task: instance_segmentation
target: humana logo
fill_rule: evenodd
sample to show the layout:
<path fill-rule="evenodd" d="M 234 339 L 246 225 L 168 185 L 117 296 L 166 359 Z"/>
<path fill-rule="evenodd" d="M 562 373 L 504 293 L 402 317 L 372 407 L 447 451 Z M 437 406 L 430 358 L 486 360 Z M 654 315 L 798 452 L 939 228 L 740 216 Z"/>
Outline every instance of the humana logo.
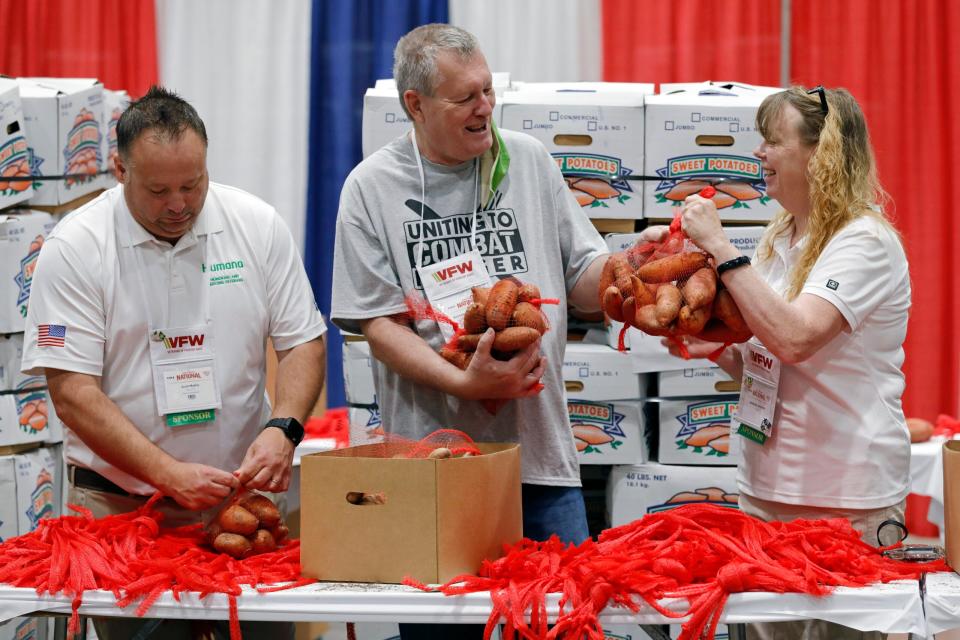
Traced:
<path fill-rule="evenodd" d="M 434 279 L 438 282 L 443 282 L 459 274 L 463 274 L 472 272 L 473 265 L 471 260 L 460 264 L 451 266 L 435 272 L 433 274 Z"/>
<path fill-rule="evenodd" d="M 173 349 L 178 349 L 187 346 L 202 346 L 204 341 L 204 334 L 198 335 L 189 335 L 166 337 L 163 341 L 165 346 L 168 350 Z"/>
<path fill-rule="evenodd" d="M 240 269 L 244 267 L 243 261 L 239 259 L 231 261 L 218 263 L 214 263 L 209 266 L 209 270 L 212 272 L 216 272 L 235 269 Z M 207 264 L 202 264 L 202 272 L 207 272 Z"/>

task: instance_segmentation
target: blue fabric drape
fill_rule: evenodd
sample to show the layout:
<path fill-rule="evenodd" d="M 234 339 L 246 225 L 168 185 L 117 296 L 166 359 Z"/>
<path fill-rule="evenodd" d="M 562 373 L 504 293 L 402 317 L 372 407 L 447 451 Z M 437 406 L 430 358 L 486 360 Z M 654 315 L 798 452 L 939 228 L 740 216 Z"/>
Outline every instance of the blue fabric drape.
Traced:
<path fill-rule="evenodd" d="M 341 188 L 346 176 L 362 158 L 361 148 L 362 99 L 366 89 L 372 86 L 376 79 L 392 77 L 392 53 L 398 39 L 412 28 L 432 22 L 448 22 L 448 0 L 314 0 L 312 7 L 312 39 L 308 187 L 304 261 L 316 298 L 325 317 L 329 319 L 330 312 L 335 224 Z M 330 324 L 328 339 L 327 401 L 329 407 L 345 406 L 342 364 L 342 341 L 338 330 Z"/>

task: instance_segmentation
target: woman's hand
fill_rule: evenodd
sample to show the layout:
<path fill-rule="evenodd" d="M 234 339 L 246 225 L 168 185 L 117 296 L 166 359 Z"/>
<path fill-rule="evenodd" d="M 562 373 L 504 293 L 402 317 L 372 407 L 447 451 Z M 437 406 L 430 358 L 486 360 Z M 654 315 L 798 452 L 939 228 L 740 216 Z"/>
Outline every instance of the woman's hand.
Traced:
<path fill-rule="evenodd" d="M 696 195 L 690 195 L 685 200 L 681 212 L 681 225 L 684 232 L 699 248 L 716 257 L 730 244 L 723 230 L 715 204 L 712 200 Z"/>

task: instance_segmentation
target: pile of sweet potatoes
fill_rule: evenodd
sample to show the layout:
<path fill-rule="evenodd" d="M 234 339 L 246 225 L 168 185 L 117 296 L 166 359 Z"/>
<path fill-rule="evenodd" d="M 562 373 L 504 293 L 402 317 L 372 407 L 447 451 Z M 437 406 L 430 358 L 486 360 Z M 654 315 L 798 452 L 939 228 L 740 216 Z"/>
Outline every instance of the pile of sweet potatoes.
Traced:
<path fill-rule="evenodd" d="M 685 251 L 664 255 L 652 250 L 644 252 L 635 247 L 612 255 L 605 265 L 600 279 L 599 292 L 602 308 L 610 318 L 633 326 L 648 334 L 656 336 L 692 336 L 712 342 L 737 343 L 747 341 L 752 334 L 732 297 L 719 283 L 710 256 L 698 251 Z"/>
<path fill-rule="evenodd" d="M 267 496 L 255 493 L 244 493 L 225 507 L 206 528 L 206 536 L 209 543 L 215 550 L 238 558 L 273 551 L 283 544 L 289 533 L 278 508 Z"/>
<path fill-rule="evenodd" d="M 505 359 L 535 342 L 548 328 L 547 320 L 539 306 L 541 298 L 539 289 L 536 285 L 523 283 L 511 277 L 497 281 L 491 288 L 474 287 L 473 292 L 473 302 L 466 311 L 463 323 L 463 332 L 458 334 L 451 342 L 440 350 L 441 356 L 459 368 L 466 369 L 484 332 L 491 327 L 496 332 L 492 348 L 494 357 Z"/>

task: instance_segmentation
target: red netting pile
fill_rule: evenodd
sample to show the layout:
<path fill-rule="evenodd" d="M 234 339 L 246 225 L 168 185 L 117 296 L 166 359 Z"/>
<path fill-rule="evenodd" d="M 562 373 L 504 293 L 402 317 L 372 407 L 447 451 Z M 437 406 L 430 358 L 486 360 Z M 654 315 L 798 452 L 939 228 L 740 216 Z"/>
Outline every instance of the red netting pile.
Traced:
<path fill-rule="evenodd" d="M 597 614 L 610 605 L 638 612 L 643 602 L 668 618 L 688 617 L 679 640 L 712 639 L 728 594 L 748 591 L 789 592 L 823 596 L 837 586 L 859 587 L 878 582 L 917 578 L 925 572 L 950 570 L 943 561 L 919 564 L 895 561 L 879 555 L 881 550 L 863 542 L 846 519 L 810 520 L 766 523 L 734 509 L 707 505 L 690 505 L 646 516 L 627 525 L 605 531 L 595 543 L 591 539 L 578 546 L 563 544 L 555 537 L 545 542 L 524 541 L 505 548 L 505 557 L 483 563 L 477 575 L 461 575 L 436 589 L 450 596 L 489 590 L 494 607 L 486 626 L 485 639 L 502 620 L 505 638 L 585 638 L 601 640 L 605 637 Z M 546 595 L 560 593 L 560 616 L 551 628 L 547 622 Z M 660 601 L 667 598 L 686 599 L 689 606 L 684 612 L 666 608 Z M 433 589 L 408 579 L 407 584 L 426 590 Z"/>
<path fill-rule="evenodd" d="M 934 425 L 933 435 L 942 436 L 948 438 L 952 438 L 958 434 L 960 434 L 960 420 L 945 414 L 939 414 Z"/>
<path fill-rule="evenodd" d="M 101 589 L 113 592 L 120 608 L 140 601 L 135 614 L 142 617 L 165 591 L 171 591 L 176 600 L 183 591 L 198 592 L 201 598 L 212 593 L 227 594 L 229 602 L 231 639 L 241 638 L 236 599 L 243 585 L 256 586 L 260 592 L 276 591 L 314 582 L 301 576 L 299 540 L 288 540 L 275 551 L 238 560 L 205 547 L 202 525 L 165 529 L 159 525 L 163 515 L 153 509 L 158 493 L 137 511 L 97 519 L 85 508 L 67 505 L 80 515 L 41 520 L 33 532 L 0 543 L 0 582 L 19 587 L 34 588 L 38 594 L 64 594 L 73 597 L 68 633 L 72 637 L 79 629 L 78 611 L 84 591 Z"/>
<path fill-rule="evenodd" d="M 680 337 L 688 335 L 727 346 L 748 340 L 752 335 L 733 298 L 718 280 L 711 256 L 688 244 L 686 234 L 681 230 L 679 212 L 670 226 L 670 234 L 660 242 L 639 243 L 622 252 L 613 253 L 605 264 L 599 286 L 600 305 L 609 318 L 624 323 L 619 340 L 620 351 L 625 350 L 624 335 L 627 327 L 632 326 L 650 335 L 668 337 L 676 343 L 684 357 L 689 357 Z M 700 191 L 701 196 L 709 198 L 717 194 L 712 186 Z M 719 348 L 710 358 L 715 359 L 723 349 Z"/>
<path fill-rule="evenodd" d="M 425 458 L 442 459 L 454 457 L 477 456 L 481 455 L 481 451 L 471 437 L 460 430 L 448 429 L 439 429 L 419 440 L 415 440 L 389 433 L 383 434 L 383 442 L 365 445 L 364 452 L 365 457 L 394 458 Z"/>
<path fill-rule="evenodd" d="M 318 438 L 335 438 L 337 448 L 349 446 L 349 418 L 347 408 L 333 408 L 327 410 L 320 416 L 311 416 L 304 425 L 305 439 Z"/>

